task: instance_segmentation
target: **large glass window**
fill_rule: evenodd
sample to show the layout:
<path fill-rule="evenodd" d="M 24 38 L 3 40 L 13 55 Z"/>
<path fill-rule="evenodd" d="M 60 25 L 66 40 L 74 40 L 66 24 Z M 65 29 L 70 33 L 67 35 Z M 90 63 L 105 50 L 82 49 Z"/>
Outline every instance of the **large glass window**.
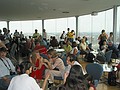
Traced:
<path fill-rule="evenodd" d="M 99 35 L 100 34 L 102 29 L 106 29 L 105 30 L 108 35 L 110 31 L 111 33 L 113 30 L 113 24 L 112 26 L 113 22 L 113 9 L 111 9 L 109 10 L 100 12 L 96 15 L 95 16 L 89 15 L 79 16 L 79 36 L 81 37 L 85 36 L 87 37 L 89 42 L 92 43 L 94 48 L 98 48 L 98 39 L 97 39 Z"/>
<path fill-rule="evenodd" d="M 44 24 L 45 22 L 45 28 L 48 34 L 48 37 L 52 36 L 56 36 L 56 37 L 59 41 L 59 38 L 62 32 L 63 31 L 67 32 L 67 28 L 69 27 L 71 29 L 75 30 L 75 24 L 76 26 L 75 21 L 75 17 L 71 17 L 69 18 L 65 18 L 55 19 L 45 20 Z"/>
<path fill-rule="evenodd" d="M 37 29 L 40 34 L 42 33 L 42 21 L 40 20 L 36 20 L 32 21 L 11 21 L 9 27 L 10 25 L 10 29 L 13 34 L 16 29 L 18 32 L 22 31 L 25 35 L 26 36 L 33 35 L 35 29 Z"/>
<path fill-rule="evenodd" d="M 117 43 L 120 43 L 120 5 L 117 9 L 117 41 L 116 39 Z"/>
<path fill-rule="evenodd" d="M 5 21 L 0 21 L 0 29 L 3 30 L 3 28 L 7 28 L 7 22 Z"/>

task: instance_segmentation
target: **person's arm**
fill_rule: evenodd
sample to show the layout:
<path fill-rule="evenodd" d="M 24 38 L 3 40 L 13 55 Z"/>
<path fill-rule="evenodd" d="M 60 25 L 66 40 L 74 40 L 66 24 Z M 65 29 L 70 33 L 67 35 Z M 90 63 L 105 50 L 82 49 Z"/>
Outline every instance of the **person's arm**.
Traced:
<path fill-rule="evenodd" d="M 66 78 L 67 78 L 69 74 L 70 73 L 66 72 L 64 74 L 64 84 L 66 82 Z"/>
<path fill-rule="evenodd" d="M 86 45 L 86 49 L 90 51 L 89 47 L 87 46 Z"/>
<path fill-rule="evenodd" d="M 43 83 L 42 88 L 44 90 L 45 90 L 46 85 L 48 80 L 50 76 L 50 74 L 47 74 Z"/>
<path fill-rule="evenodd" d="M 42 66 L 42 59 L 44 58 L 38 59 L 39 61 L 39 65 L 40 66 L 36 67 L 36 69 L 40 69 Z"/>
<path fill-rule="evenodd" d="M 52 65 L 51 64 L 47 59 L 43 59 L 43 62 L 45 66 L 49 69 L 52 69 Z"/>
<path fill-rule="evenodd" d="M 92 87 L 90 87 L 89 90 L 94 90 L 94 88 Z"/>
<path fill-rule="evenodd" d="M 99 41 L 101 38 L 101 33 L 98 38 Z"/>
<path fill-rule="evenodd" d="M 73 52 L 73 55 L 76 55 L 78 51 L 76 48 L 75 48 Z"/>

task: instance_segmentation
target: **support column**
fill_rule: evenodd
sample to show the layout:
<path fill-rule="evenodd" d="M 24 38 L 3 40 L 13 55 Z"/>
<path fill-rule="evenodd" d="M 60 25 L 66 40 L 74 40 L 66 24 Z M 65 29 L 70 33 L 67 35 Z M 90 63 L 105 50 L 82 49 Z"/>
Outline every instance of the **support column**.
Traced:
<path fill-rule="evenodd" d="M 42 20 L 42 36 L 43 34 L 44 24 L 44 20 Z"/>
<path fill-rule="evenodd" d="M 7 28 L 9 31 L 9 22 L 11 21 L 7 21 Z"/>
<path fill-rule="evenodd" d="M 75 16 L 76 18 L 76 39 L 78 36 L 78 17 L 80 16 Z"/>
<path fill-rule="evenodd" d="M 117 31 L 117 6 L 114 6 L 113 9 L 113 41 L 116 45 L 116 41 Z"/>

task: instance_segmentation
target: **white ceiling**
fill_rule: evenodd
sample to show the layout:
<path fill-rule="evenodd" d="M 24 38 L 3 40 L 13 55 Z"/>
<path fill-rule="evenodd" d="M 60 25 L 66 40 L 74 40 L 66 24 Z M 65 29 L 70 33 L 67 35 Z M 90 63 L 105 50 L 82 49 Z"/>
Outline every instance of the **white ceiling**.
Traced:
<path fill-rule="evenodd" d="M 77 16 L 81 15 L 93 13 L 91 12 L 95 11 L 99 11 L 109 9 L 113 7 L 115 5 L 120 5 L 120 0 L 0 0 L 0 21 L 8 21 L 25 20 L 35 20 L 48 19 L 59 18 L 66 17 Z"/>

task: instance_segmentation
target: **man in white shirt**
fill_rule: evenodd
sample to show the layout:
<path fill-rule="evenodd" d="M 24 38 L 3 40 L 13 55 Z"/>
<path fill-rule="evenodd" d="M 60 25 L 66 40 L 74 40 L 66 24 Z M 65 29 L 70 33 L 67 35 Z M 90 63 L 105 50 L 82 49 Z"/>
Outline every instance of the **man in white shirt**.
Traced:
<path fill-rule="evenodd" d="M 0 50 L 0 88 L 6 89 L 8 87 L 10 79 L 15 75 L 11 75 L 14 74 L 15 74 L 15 68 L 10 59 L 6 57 L 7 51 L 8 50 L 4 47 L 1 47 Z"/>
<path fill-rule="evenodd" d="M 32 65 L 29 61 L 25 61 L 21 63 L 18 67 L 19 70 L 20 68 L 19 72 L 20 70 L 20 75 L 13 77 L 8 88 L 8 90 L 42 90 L 42 87 L 41 89 L 37 83 L 34 78 L 30 77 L 29 74 L 31 73 L 32 69 Z"/>

